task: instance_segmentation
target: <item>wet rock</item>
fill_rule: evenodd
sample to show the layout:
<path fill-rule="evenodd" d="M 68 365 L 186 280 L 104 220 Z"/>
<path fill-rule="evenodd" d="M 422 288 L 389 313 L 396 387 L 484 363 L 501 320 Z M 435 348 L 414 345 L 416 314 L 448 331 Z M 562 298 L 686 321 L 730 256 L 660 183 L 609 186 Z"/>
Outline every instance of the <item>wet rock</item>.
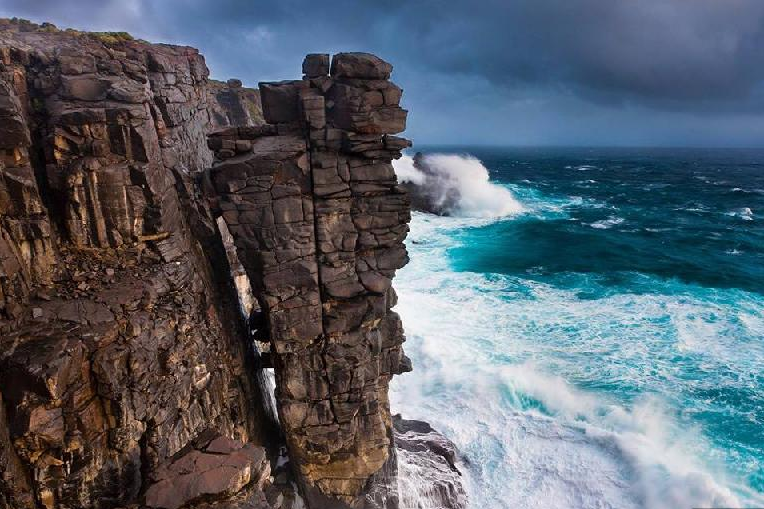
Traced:
<path fill-rule="evenodd" d="M 398 471 L 401 501 L 402 507 L 437 507 L 445 509 L 466 509 L 467 499 L 457 462 L 458 453 L 456 447 L 452 442 L 436 431 L 427 422 L 403 419 L 397 414 L 393 419 L 398 460 Z"/>

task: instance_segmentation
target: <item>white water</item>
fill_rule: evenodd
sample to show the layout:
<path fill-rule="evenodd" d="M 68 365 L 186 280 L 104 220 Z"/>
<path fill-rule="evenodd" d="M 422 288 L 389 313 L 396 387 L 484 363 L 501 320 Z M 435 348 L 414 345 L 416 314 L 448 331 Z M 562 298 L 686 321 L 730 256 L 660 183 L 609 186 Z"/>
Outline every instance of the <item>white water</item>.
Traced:
<path fill-rule="evenodd" d="M 422 159 L 428 170 L 424 172 L 415 167 L 413 158 L 405 155 L 399 160 L 394 162 L 395 169 L 400 181 L 413 183 L 424 188 L 438 206 L 447 206 L 449 214 L 464 217 L 496 218 L 518 213 L 524 210 L 509 190 L 502 186 L 490 182 L 488 169 L 476 158 L 468 155 L 438 154 L 428 154 Z M 455 205 L 450 205 L 448 201 L 451 196 L 458 196 Z"/>
<path fill-rule="evenodd" d="M 415 213 L 412 223 L 412 262 L 395 278 L 400 301 L 396 309 L 401 314 L 408 338 L 405 348 L 415 362 L 415 371 L 395 379 L 391 396 L 393 412 L 402 412 L 404 417 L 427 420 L 454 441 L 469 459 L 468 491 L 475 508 L 621 508 L 740 507 L 740 502 L 727 486 L 733 482 L 703 458 L 711 451 L 694 429 L 681 429 L 659 398 L 642 399 L 629 409 L 602 396 L 577 389 L 543 362 L 548 346 L 533 343 L 541 328 L 550 336 L 562 334 L 561 325 L 572 322 L 589 323 L 596 329 L 614 317 L 626 327 L 623 338 L 611 339 L 582 337 L 581 331 L 571 331 L 571 341 L 583 343 L 563 347 L 585 350 L 620 349 L 625 363 L 619 376 L 650 377 L 639 371 L 640 359 L 653 354 L 632 329 L 642 327 L 647 335 L 650 321 L 634 314 L 637 308 L 646 316 L 664 313 L 668 305 L 675 320 L 692 327 L 691 317 L 704 310 L 701 303 L 676 304 L 668 297 L 645 295 L 617 295 L 602 301 L 582 301 L 570 292 L 535 283 L 526 288 L 533 295 L 510 302 L 501 296 L 512 283 L 472 273 L 452 273 L 445 262 L 445 249 L 455 244 L 450 234 L 470 221 Z M 567 364 L 562 371 L 576 370 Z"/>
<path fill-rule="evenodd" d="M 490 198 L 460 206 L 459 217 L 441 217 L 414 212 L 408 244 L 411 261 L 395 278 L 399 301 L 396 310 L 402 317 L 408 339 L 404 347 L 414 362 L 414 372 L 394 378 L 391 393 L 391 408 L 409 418 L 425 420 L 454 441 L 468 460 L 463 466 L 472 507 L 483 509 L 520 508 L 581 508 L 656 509 L 763 506 L 764 500 L 727 472 L 718 450 L 704 438 L 701 430 L 685 426 L 672 409 L 678 406 L 668 399 L 682 396 L 673 388 L 688 384 L 673 358 L 676 352 L 700 357 L 710 374 L 724 365 L 744 378 L 761 372 L 764 344 L 743 339 L 764 337 L 760 307 L 737 295 L 674 286 L 680 283 L 654 281 L 655 293 L 618 293 L 595 299 L 580 298 L 576 291 L 517 277 L 452 271 L 446 250 L 459 245 L 459 230 L 495 222 L 566 216 L 566 206 L 581 205 L 581 198 L 566 202 L 537 199 L 523 192 L 523 204 L 518 203 L 508 188 L 488 182 L 488 171 L 475 159 L 452 155 L 433 164 L 460 189 L 474 186 L 492 195 L 497 187 L 511 196 L 512 207 L 501 213 Z M 402 468 L 402 486 L 409 487 L 408 507 L 428 507 L 426 491 L 415 472 Z M 597 380 L 617 386 L 623 379 L 635 387 L 646 387 L 652 396 L 616 397 L 617 388 L 578 388 L 580 380 Z M 396 173 L 412 182 L 427 182 L 426 176 L 419 178 L 410 158 L 397 162 Z M 624 220 L 615 216 L 589 226 L 607 230 Z M 461 168 L 472 168 L 471 177 L 451 178 Z M 734 215 L 752 216 L 747 209 Z M 738 303 L 729 307 L 727 297 Z"/>

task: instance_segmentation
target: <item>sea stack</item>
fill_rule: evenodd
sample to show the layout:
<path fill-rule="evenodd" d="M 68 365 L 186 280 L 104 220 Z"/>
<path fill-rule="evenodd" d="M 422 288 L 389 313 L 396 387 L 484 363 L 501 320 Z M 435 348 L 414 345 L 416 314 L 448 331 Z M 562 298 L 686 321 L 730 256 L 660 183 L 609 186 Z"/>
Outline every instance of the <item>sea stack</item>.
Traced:
<path fill-rule="evenodd" d="M 402 349 L 404 335 L 391 282 L 395 272 L 408 261 L 404 244 L 410 216 L 408 196 L 398 184 L 390 162 L 411 142 L 394 135 L 405 129 L 406 111 L 400 107 L 401 89 L 389 81 L 392 65 L 367 53 L 317 54 L 305 58 L 302 80 L 260 84 L 259 91 L 243 87 L 241 81 L 212 82 L 203 57 L 193 48 L 145 43 L 122 33 L 85 33 L 17 20 L 0 20 L 0 509 L 13 508 L 390 508 L 398 507 L 394 429 L 387 395 L 391 376 L 412 369 Z M 275 370 L 275 391 L 268 372 Z"/>

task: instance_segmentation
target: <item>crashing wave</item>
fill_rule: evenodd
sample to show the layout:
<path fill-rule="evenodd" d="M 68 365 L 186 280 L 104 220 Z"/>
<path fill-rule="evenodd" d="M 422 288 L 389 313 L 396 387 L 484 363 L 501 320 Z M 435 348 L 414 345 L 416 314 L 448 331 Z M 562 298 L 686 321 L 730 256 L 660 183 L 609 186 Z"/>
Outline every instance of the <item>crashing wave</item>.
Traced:
<path fill-rule="evenodd" d="M 489 218 L 502 217 L 522 212 L 523 208 L 508 188 L 490 182 L 489 172 L 479 159 L 468 155 L 434 154 L 424 155 L 418 152 L 413 158 L 405 155 L 393 164 L 399 180 L 411 196 L 413 208 L 427 212 L 448 216 Z"/>

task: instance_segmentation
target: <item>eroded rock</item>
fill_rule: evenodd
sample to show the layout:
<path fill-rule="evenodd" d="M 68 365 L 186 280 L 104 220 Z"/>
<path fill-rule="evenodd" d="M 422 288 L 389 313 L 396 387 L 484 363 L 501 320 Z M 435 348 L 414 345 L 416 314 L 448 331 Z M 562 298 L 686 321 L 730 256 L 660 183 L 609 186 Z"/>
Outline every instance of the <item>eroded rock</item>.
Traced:
<path fill-rule="evenodd" d="M 465 509 L 467 505 L 467 498 L 462 479 L 462 475 L 457 466 L 458 452 L 455 445 L 445 437 L 436 431 L 427 422 L 402 419 L 399 414 L 393 417 L 398 461 L 398 469 L 401 503 L 402 507 L 437 507 L 445 509 Z"/>
<path fill-rule="evenodd" d="M 270 474 L 270 468 L 264 448 L 246 444 L 218 435 L 204 445 L 199 444 L 157 469 L 155 476 L 156 480 L 147 490 L 145 496 L 145 505 L 150 508 L 163 509 L 176 509 L 203 498 L 207 500 L 229 498 L 251 484 L 253 488 L 262 491 Z"/>
<path fill-rule="evenodd" d="M 377 486 L 394 486 L 393 430 L 387 393 L 391 376 L 412 369 L 401 348 L 404 338 L 391 281 L 408 259 L 403 243 L 410 218 L 408 197 L 397 182 L 390 162 L 411 143 L 396 135 L 405 128 L 406 111 L 400 108 L 401 89 L 388 80 L 393 67 L 373 55 L 361 54 L 310 55 L 303 65 L 305 79 L 260 85 L 264 113 L 259 111 L 259 94 L 237 81 L 211 84 L 203 58 L 192 48 L 138 42 L 124 34 L 89 34 L 0 19 L 0 507 L 54 509 L 131 507 L 247 509 L 304 507 L 292 484 L 295 478 L 309 508 L 395 507 L 396 496 L 374 505 L 369 497 Z M 264 446 L 280 446 L 284 435 L 290 454 L 277 459 L 277 479 L 270 485 Z M 263 366 L 274 366 L 280 430 L 268 402 Z M 268 351 L 259 359 L 254 341 Z"/>
<path fill-rule="evenodd" d="M 400 89 L 386 80 L 393 67 L 371 54 L 336 54 L 328 77 L 328 56 L 310 54 L 303 63 L 304 80 L 260 84 L 265 119 L 276 127 L 270 132 L 225 131 L 213 136 L 209 141 L 219 159 L 209 173 L 217 208 L 225 220 L 266 319 L 277 383 L 276 398 L 292 461 L 296 464 L 308 501 L 314 507 L 362 506 L 372 478 L 390 458 L 392 427 L 387 392 L 391 376 L 411 368 L 400 347 L 404 339 L 399 317 L 389 309 L 396 303 L 391 284 L 395 271 L 408 261 L 404 243 L 410 217 L 408 199 L 397 183 L 391 162 L 409 142 L 392 136 L 404 129 L 406 112 L 398 106 Z M 241 139 L 253 139 L 251 152 L 238 155 L 234 148 Z"/>
<path fill-rule="evenodd" d="M 109 508 L 135 503 L 159 467 L 211 427 L 223 435 L 259 444 L 274 435 L 258 386 L 244 318 L 240 315 L 222 240 L 206 203 L 200 199 L 194 176 L 213 162 L 212 152 L 206 147 L 206 134 L 214 128 L 208 97 L 208 72 L 202 57 L 192 48 L 143 43 L 129 38 L 61 31 L 21 21 L 0 20 L 0 394 L 0 508 Z"/>

